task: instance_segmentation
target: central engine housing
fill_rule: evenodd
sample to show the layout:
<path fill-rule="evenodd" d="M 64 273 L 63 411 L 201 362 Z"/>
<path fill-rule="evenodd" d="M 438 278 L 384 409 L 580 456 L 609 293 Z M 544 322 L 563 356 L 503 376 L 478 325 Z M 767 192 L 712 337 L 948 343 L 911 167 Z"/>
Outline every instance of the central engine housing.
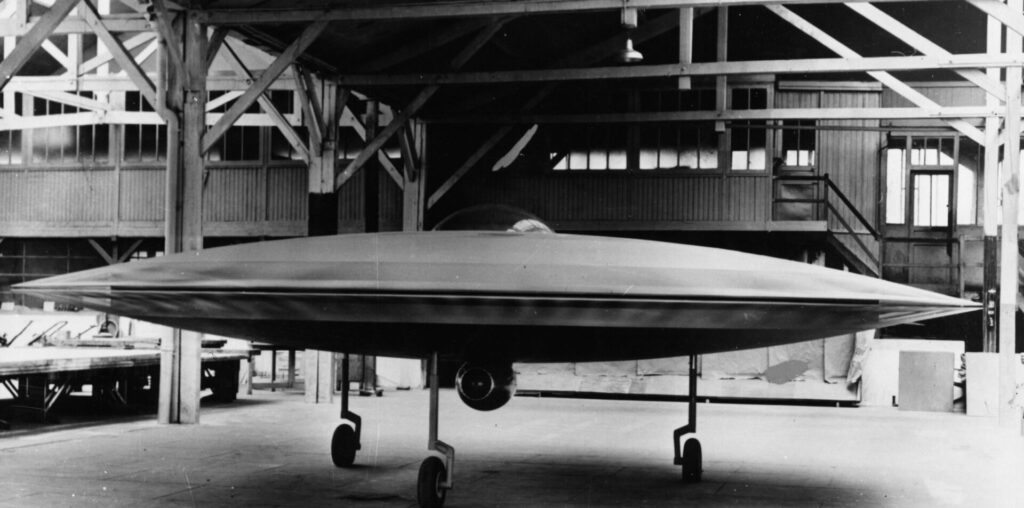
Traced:
<path fill-rule="evenodd" d="M 516 379 L 511 362 L 465 362 L 460 367 L 456 375 L 455 383 L 459 396 L 465 404 L 474 409 L 481 411 L 490 411 L 505 405 L 514 395 L 516 388 Z"/>

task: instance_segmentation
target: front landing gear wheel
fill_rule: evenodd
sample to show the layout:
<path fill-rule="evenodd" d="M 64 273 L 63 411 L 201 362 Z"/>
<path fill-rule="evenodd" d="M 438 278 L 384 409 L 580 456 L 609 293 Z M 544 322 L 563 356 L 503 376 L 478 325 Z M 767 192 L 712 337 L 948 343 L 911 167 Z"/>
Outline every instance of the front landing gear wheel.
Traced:
<path fill-rule="evenodd" d="M 332 460 L 337 467 L 349 467 L 353 465 L 358 445 L 356 438 L 355 431 L 348 425 L 342 424 L 337 427 L 334 432 L 331 444 L 331 454 Z"/>
<path fill-rule="evenodd" d="M 702 474 L 702 452 L 700 443 L 697 439 L 691 438 L 685 442 L 683 449 L 682 466 L 682 479 L 684 483 L 700 483 Z"/>
<path fill-rule="evenodd" d="M 437 457 L 428 457 L 421 464 L 419 471 L 417 490 L 417 495 L 419 507 L 424 508 L 439 508 L 443 507 L 446 495 L 446 491 L 442 486 L 447 477 L 447 473 L 445 465 L 443 461 Z"/>

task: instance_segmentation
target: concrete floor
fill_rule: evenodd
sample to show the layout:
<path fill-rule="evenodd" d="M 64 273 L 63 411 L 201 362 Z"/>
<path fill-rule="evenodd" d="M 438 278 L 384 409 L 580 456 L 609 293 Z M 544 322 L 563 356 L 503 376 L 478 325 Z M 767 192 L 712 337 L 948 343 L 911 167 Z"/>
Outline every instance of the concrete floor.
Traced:
<path fill-rule="evenodd" d="M 992 420 L 949 414 L 899 412 L 894 409 L 701 404 L 699 421 L 705 460 L 704 482 L 697 485 L 682 485 L 678 468 L 671 465 L 671 430 L 685 418 L 684 403 L 532 398 L 517 398 L 497 412 L 479 413 L 462 406 L 453 391 L 442 391 L 441 438 L 457 448 L 456 483 L 446 506 L 1024 506 L 1024 440 L 1017 432 L 999 429 Z M 333 506 L 406 507 L 415 505 L 415 482 L 419 463 L 425 456 L 427 391 L 387 392 L 383 398 L 353 398 L 354 408 L 367 422 L 356 469 L 334 469 L 327 451 L 339 406 L 305 404 L 300 393 L 258 392 L 231 405 L 204 407 L 200 426 L 158 426 L 151 416 L 96 423 L 58 425 L 0 433 L 0 507 L 104 506 Z"/>

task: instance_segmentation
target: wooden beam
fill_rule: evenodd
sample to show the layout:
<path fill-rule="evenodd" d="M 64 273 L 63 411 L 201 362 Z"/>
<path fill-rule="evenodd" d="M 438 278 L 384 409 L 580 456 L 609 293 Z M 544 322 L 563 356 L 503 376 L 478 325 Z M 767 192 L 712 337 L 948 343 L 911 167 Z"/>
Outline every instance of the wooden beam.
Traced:
<path fill-rule="evenodd" d="M 69 72 L 71 71 L 71 63 L 68 55 L 61 50 L 51 41 L 48 39 L 43 41 L 41 48 L 58 62 L 63 67 Z"/>
<path fill-rule="evenodd" d="M 16 45 L 11 53 L 0 62 L 0 90 L 2 90 L 11 79 L 24 65 L 35 52 L 52 33 L 56 27 L 70 12 L 80 0 L 57 0 L 52 8 L 37 21 L 33 23 L 26 34 Z"/>
<path fill-rule="evenodd" d="M 342 86 L 382 86 L 409 85 L 429 83 L 443 85 L 464 85 L 523 82 L 581 81 L 592 80 L 668 78 L 698 76 L 782 74 L 797 74 L 822 72 L 837 73 L 889 70 L 905 71 L 910 70 L 996 68 L 1020 64 L 1008 55 L 989 55 L 982 53 L 939 56 L 913 56 L 838 58 L 693 63 L 598 67 L 453 73 L 438 73 L 343 75 L 338 78 Z"/>
<path fill-rule="evenodd" d="M 218 123 L 203 136 L 201 151 L 205 154 L 216 141 L 220 139 L 241 115 L 258 100 L 269 87 L 271 83 L 279 77 L 288 66 L 292 65 L 298 56 L 305 51 L 327 26 L 328 21 L 320 20 L 309 24 L 295 41 L 283 52 L 278 57 L 235 103 Z"/>
<path fill-rule="evenodd" d="M 216 57 L 228 34 L 229 29 L 222 27 L 216 27 L 209 40 L 206 61 L 207 68 L 209 69 L 212 65 Z"/>
<path fill-rule="evenodd" d="M 686 66 L 692 62 L 693 34 L 694 10 L 691 8 L 683 8 L 679 10 L 679 62 L 682 66 Z M 686 77 L 680 77 L 677 82 L 677 87 L 682 90 L 689 90 L 692 85 L 690 78 Z"/>
<path fill-rule="evenodd" d="M 114 56 L 108 53 L 104 53 L 96 56 L 85 62 L 80 66 L 79 75 L 87 73 L 110 61 Z M 130 38 L 122 43 L 125 49 L 129 51 L 155 38 L 156 34 L 149 32 L 144 32 Z"/>
<path fill-rule="evenodd" d="M 436 85 L 430 85 L 422 90 L 384 129 L 381 133 L 374 138 L 342 172 L 338 180 L 345 181 L 368 161 L 373 153 L 377 152 L 387 141 L 396 132 L 433 96 L 440 87 Z M 451 67 L 456 70 L 460 68 L 472 58 L 509 19 L 508 18 L 496 22 L 479 33 L 452 61 Z"/>
<path fill-rule="evenodd" d="M 85 97 L 76 94 L 60 91 L 27 91 L 28 94 L 44 99 L 74 106 L 79 108 L 98 111 L 107 111 L 111 109 L 110 104 Z"/>
<path fill-rule="evenodd" d="M 122 263 L 127 261 L 131 255 L 135 253 L 142 244 L 144 239 L 138 239 L 130 245 L 124 252 L 120 254 L 119 258 L 117 260 L 118 263 Z"/>
<path fill-rule="evenodd" d="M 1006 72 L 1006 119 L 1003 131 L 1004 140 L 1003 174 L 1001 178 L 1002 200 L 1002 220 L 999 268 L 999 362 L 998 414 L 1000 427 L 1020 426 L 1021 421 L 1015 404 L 1017 387 L 1016 372 L 1019 366 L 1016 353 L 1017 332 L 1016 327 L 1017 301 L 1020 287 L 1018 270 L 1020 263 L 1019 236 L 1019 207 L 1021 182 L 1020 137 L 1022 97 L 1021 93 L 1022 67 L 1009 67 Z M 1006 53 L 1022 57 L 1022 35 L 1008 30 L 1006 36 Z M 1009 0 L 1006 6 L 1019 16 L 1024 6 L 1024 0 Z"/>
<path fill-rule="evenodd" d="M 971 4 L 983 12 L 994 18 L 1007 27 L 1018 34 L 1024 35 L 1024 15 L 1019 10 L 1015 11 L 1001 0 L 966 0 Z"/>
<path fill-rule="evenodd" d="M 140 16 L 117 15 L 105 18 L 107 29 L 114 33 L 131 32 L 140 32 L 149 30 L 149 22 Z M 52 35 L 83 34 L 92 33 L 91 27 L 83 17 L 69 16 L 57 25 L 52 31 Z M 28 25 L 19 25 L 14 19 L 0 19 L 0 36 L 26 36 L 31 26 L 43 19 L 44 16 L 32 16 Z"/>
<path fill-rule="evenodd" d="M 293 66 L 293 70 L 300 86 L 296 93 L 300 101 L 306 126 L 309 135 L 311 150 L 318 153 L 321 148 L 323 139 L 323 113 L 316 96 L 316 88 L 311 77 L 304 69 L 297 66 Z"/>
<path fill-rule="evenodd" d="M 427 119 L 429 123 L 448 124 L 518 124 L 529 123 L 552 124 L 669 122 L 692 121 L 782 120 L 852 120 L 875 119 L 940 119 L 1001 117 L 1004 113 L 1004 109 L 979 106 L 919 108 L 913 107 L 897 108 L 786 108 L 755 110 L 693 111 L 650 112 L 646 113 L 574 114 L 555 114 L 469 115 Z"/>
<path fill-rule="evenodd" d="M 361 120 L 359 120 L 346 106 L 341 116 L 341 125 L 350 125 L 364 142 L 367 140 L 367 131 L 365 126 Z M 403 179 L 401 173 L 397 168 L 394 162 L 382 151 L 378 151 L 378 161 L 396 184 L 400 187 L 403 185 Z M 335 182 L 335 188 L 339 188 L 343 186 L 351 176 L 351 175 L 344 180 Z"/>
<path fill-rule="evenodd" d="M 623 8 L 622 0 L 457 0 L 444 2 L 410 2 L 404 3 L 390 2 L 377 5 L 348 5 L 330 8 L 303 8 L 297 7 L 273 9 L 263 9 L 248 7 L 232 9 L 210 9 L 199 12 L 205 22 L 216 25 L 269 24 L 307 22 L 317 20 L 331 21 L 421 19 L 459 17 L 468 17 L 599 11 L 617 11 Z M 780 4 L 825 4 L 868 0 L 629 0 L 629 7 L 639 9 L 669 9 L 705 7 Z M 903 0 L 872 0 L 886 2 Z"/>
<path fill-rule="evenodd" d="M 137 88 L 132 80 L 126 76 L 114 75 L 84 75 L 77 79 L 61 76 L 17 76 L 11 79 L 4 91 L 28 91 L 41 90 L 58 91 L 73 90 L 102 92 L 125 91 L 136 91 Z M 253 81 L 240 77 L 208 76 L 206 81 L 208 90 L 219 90 L 223 91 L 238 90 L 243 91 L 248 89 Z M 288 77 L 279 79 L 268 88 L 272 90 L 294 90 L 295 81 Z"/>
<path fill-rule="evenodd" d="M 206 108 L 208 112 L 232 101 L 242 95 L 243 91 L 230 91 L 208 101 L 206 105 Z"/>
<path fill-rule="evenodd" d="M 953 56 L 950 52 L 926 38 L 878 8 L 868 3 L 851 4 L 845 4 L 851 9 L 890 33 L 903 42 L 927 56 L 933 57 L 948 58 Z M 1006 94 L 1002 84 L 987 77 L 984 72 L 976 69 L 961 69 L 954 71 L 960 76 L 974 83 L 990 94 L 1000 100 L 1005 100 Z M 897 67 L 890 69 L 877 69 L 880 70 L 903 70 Z"/>
<path fill-rule="evenodd" d="M 859 54 L 782 5 L 767 5 L 768 9 L 795 27 L 809 35 L 824 46 L 844 58 L 860 58 Z M 941 106 L 887 72 L 881 71 L 869 71 L 869 75 L 919 107 L 931 110 L 942 107 Z M 979 144 L 984 144 L 984 134 L 976 127 L 962 120 L 946 118 L 947 123 Z"/>
<path fill-rule="evenodd" d="M 82 14 L 86 21 L 94 30 L 97 36 L 112 55 L 115 60 L 137 86 L 140 93 L 154 109 L 162 109 L 156 99 L 156 92 L 154 84 L 131 55 L 125 48 L 119 39 L 108 30 L 91 0 L 83 0 Z"/>
<path fill-rule="evenodd" d="M 153 21 L 154 27 L 162 40 L 167 51 L 170 63 L 175 72 L 183 76 L 185 71 L 181 49 L 181 40 L 172 28 L 173 18 L 167 8 L 163 0 L 149 0 L 153 8 Z"/>
<path fill-rule="evenodd" d="M 102 247 L 96 240 L 89 238 L 88 242 L 93 248 L 101 257 L 108 265 L 112 265 L 117 264 L 117 260 Z"/>
<path fill-rule="evenodd" d="M 310 151 L 301 137 L 276 107 L 265 92 L 258 96 L 257 101 L 262 109 L 271 119 L 273 123 L 299 155 L 304 162 L 309 164 L 311 157 Z M 223 45 L 230 57 L 228 60 L 236 72 L 252 81 L 253 77 L 251 71 L 246 67 L 231 45 L 223 40 Z M 235 97 L 243 95 L 238 93 Z"/>

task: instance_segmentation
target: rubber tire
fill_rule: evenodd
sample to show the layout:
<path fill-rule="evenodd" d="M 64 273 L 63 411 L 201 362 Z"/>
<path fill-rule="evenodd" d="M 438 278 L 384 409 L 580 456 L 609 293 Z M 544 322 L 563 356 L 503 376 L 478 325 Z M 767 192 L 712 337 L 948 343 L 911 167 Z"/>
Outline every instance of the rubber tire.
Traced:
<path fill-rule="evenodd" d="M 335 430 L 332 438 L 331 447 L 331 455 L 333 463 L 338 467 L 350 467 L 354 464 L 357 446 L 356 438 L 354 429 L 350 425 L 341 424 Z"/>
<path fill-rule="evenodd" d="M 439 508 L 443 507 L 446 496 L 446 490 L 439 486 L 446 480 L 447 474 L 446 467 L 443 461 L 437 457 L 428 457 L 421 464 L 419 471 L 417 486 L 417 494 L 418 504 L 420 508 Z"/>
<path fill-rule="evenodd" d="M 682 479 L 684 483 L 700 483 L 702 474 L 702 452 L 700 443 L 697 439 L 691 438 L 684 443 L 683 452 Z"/>

